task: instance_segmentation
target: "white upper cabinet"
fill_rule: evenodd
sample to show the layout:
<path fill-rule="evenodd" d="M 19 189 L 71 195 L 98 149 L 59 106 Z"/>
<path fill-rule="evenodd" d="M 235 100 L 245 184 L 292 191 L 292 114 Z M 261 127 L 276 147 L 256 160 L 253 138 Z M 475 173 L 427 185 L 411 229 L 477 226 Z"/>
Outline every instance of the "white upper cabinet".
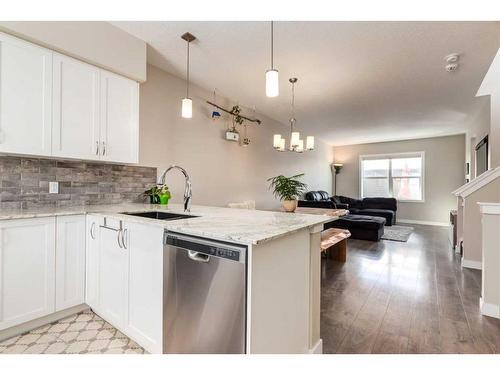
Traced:
<path fill-rule="evenodd" d="M 85 257 L 86 253 L 85 244 L 85 235 L 86 220 L 85 215 L 70 215 L 68 216 L 58 216 L 56 221 L 56 311 L 57 311 L 84 303 L 85 291 Z"/>
<path fill-rule="evenodd" d="M 0 32 L 0 153 L 11 153 L 25 155 L 52 156 L 85 160 L 98 160 L 122 163 L 138 163 L 139 123 L 139 86 L 137 82 L 11 36 Z"/>
<path fill-rule="evenodd" d="M 138 143 L 139 121 L 138 117 L 139 99 L 139 87 L 137 82 L 109 72 L 101 71 L 101 145 L 102 149 L 101 154 L 101 160 L 129 163 L 138 163 Z"/>
<path fill-rule="evenodd" d="M 55 53 L 53 60 L 53 119 L 52 142 L 52 154 L 56 156 L 95 160 L 100 160 L 99 143 L 99 82 L 100 70 L 93 66 L 65 56 Z"/>
<path fill-rule="evenodd" d="M 55 309 L 55 217 L 13 220 L 6 220 L 0 221 L 0 331 L 7 328 L 53 313 Z"/>
<path fill-rule="evenodd" d="M 47 156 L 51 155 L 52 97 L 52 51 L 31 44 L 0 32 L 0 152 Z"/>

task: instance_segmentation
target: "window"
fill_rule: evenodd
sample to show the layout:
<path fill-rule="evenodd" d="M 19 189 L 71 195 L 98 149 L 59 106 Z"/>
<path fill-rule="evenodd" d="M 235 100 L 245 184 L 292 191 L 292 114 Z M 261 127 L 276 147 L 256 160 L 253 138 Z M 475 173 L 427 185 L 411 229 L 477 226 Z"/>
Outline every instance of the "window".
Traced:
<path fill-rule="evenodd" d="M 393 197 L 400 201 L 423 201 L 423 188 L 424 152 L 417 153 L 378 155 L 366 155 L 360 157 L 361 185 L 361 197 Z"/>

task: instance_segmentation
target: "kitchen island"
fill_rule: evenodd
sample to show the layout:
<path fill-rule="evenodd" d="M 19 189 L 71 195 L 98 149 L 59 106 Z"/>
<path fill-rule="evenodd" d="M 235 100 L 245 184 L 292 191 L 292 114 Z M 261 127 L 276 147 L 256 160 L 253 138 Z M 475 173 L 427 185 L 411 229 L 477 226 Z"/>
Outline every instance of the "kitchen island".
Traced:
<path fill-rule="evenodd" d="M 164 288 L 165 272 L 164 231 L 242 246 L 246 249 L 245 296 L 245 353 L 321 353 L 321 342 L 319 331 L 320 307 L 320 233 L 325 223 L 336 219 L 330 216 L 296 214 L 200 206 L 193 206 L 188 214 L 194 217 L 170 221 L 142 217 L 128 214 L 152 211 L 183 214 L 182 206 L 173 204 L 166 208 L 158 205 L 136 204 L 116 205 L 90 206 L 53 209 L 0 211 L 0 228 L 2 239 L 8 237 L 13 228 L 23 227 L 28 232 L 30 225 L 13 225 L 13 223 L 29 222 L 34 227 L 44 226 L 43 254 L 51 254 L 55 243 L 67 246 L 68 250 L 55 249 L 48 259 L 55 259 L 55 269 L 49 267 L 35 282 L 56 283 L 55 287 L 43 289 L 48 298 L 55 291 L 56 304 L 45 303 L 38 313 L 23 315 L 18 312 L 24 296 L 30 296 L 29 285 L 10 279 L 23 276 L 22 259 L 15 259 L 14 250 L 2 242 L 1 255 L 11 257 L 12 264 L 20 263 L 17 275 L 5 269 L 0 270 L 7 273 L 16 297 L 4 288 L 1 296 L 4 309 L 9 314 L 9 304 L 15 305 L 11 316 L 4 314 L 0 321 L 0 338 L 19 333 L 23 329 L 55 319 L 78 308 L 91 307 L 101 316 L 140 344 L 147 350 L 154 353 L 164 352 L 166 338 L 164 332 L 165 297 L 168 293 Z M 61 287 L 57 284 L 72 277 L 76 280 L 69 283 L 74 290 L 71 300 L 63 293 L 56 293 Z M 68 218 L 80 224 L 71 226 L 67 240 L 50 241 L 45 238 L 51 236 L 50 232 L 54 227 L 58 239 L 64 238 Z M 72 262 L 73 247 L 80 249 L 80 259 Z M 64 254 L 65 262 L 58 260 L 58 253 Z M 50 273 L 61 274 L 63 277 L 50 277 Z M 59 294 L 67 303 L 58 303 Z M 85 261 L 80 260 L 83 247 Z M 15 246 L 23 245 L 21 238 Z M 66 269 L 57 271 L 59 265 Z M 84 234 L 74 233 L 83 230 Z"/>

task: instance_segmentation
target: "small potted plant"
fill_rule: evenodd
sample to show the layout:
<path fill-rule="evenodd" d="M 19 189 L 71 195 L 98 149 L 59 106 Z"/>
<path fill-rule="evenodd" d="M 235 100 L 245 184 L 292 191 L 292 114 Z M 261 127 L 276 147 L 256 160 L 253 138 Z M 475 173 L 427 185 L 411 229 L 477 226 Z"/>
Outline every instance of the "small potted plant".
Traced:
<path fill-rule="evenodd" d="M 286 212 L 294 212 L 297 206 L 297 200 L 300 195 L 307 189 L 307 185 L 299 180 L 305 174 L 300 174 L 289 177 L 286 177 L 282 175 L 277 176 L 267 179 L 270 183 L 269 189 L 272 189 L 274 196 L 282 201 L 282 206 Z"/>
<path fill-rule="evenodd" d="M 150 201 L 151 204 L 155 204 L 168 205 L 169 199 L 171 198 L 171 194 L 167 185 L 156 185 L 158 186 L 154 186 L 146 191 L 142 194 L 145 197 L 149 197 Z"/>
<path fill-rule="evenodd" d="M 150 199 L 150 203 L 153 204 L 158 204 L 160 203 L 159 190 L 159 186 L 154 186 L 142 193 L 142 196 Z"/>
<path fill-rule="evenodd" d="M 161 205 L 168 205 L 169 199 L 171 198 L 171 194 L 167 185 L 162 185 L 159 187 L 159 191 L 158 193 Z"/>

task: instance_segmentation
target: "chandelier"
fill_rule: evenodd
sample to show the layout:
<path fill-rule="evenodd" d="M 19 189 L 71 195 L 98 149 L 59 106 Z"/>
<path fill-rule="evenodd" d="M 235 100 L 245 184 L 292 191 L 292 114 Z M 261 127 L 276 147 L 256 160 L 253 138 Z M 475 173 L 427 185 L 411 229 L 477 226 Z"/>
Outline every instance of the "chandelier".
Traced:
<path fill-rule="evenodd" d="M 288 149 L 286 146 L 286 140 L 279 134 L 275 134 L 273 137 L 273 145 L 274 149 L 281 152 L 288 151 L 301 153 L 305 151 L 310 151 L 314 150 L 314 136 L 306 136 L 306 143 L 304 146 L 304 140 L 300 138 L 300 134 L 298 131 L 294 131 L 294 127 L 296 122 L 295 115 L 295 103 L 294 99 L 295 91 L 295 83 L 299 80 L 296 78 L 290 78 L 289 81 L 292 86 L 291 116 L 289 121 L 290 123 L 290 139 Z"/>

